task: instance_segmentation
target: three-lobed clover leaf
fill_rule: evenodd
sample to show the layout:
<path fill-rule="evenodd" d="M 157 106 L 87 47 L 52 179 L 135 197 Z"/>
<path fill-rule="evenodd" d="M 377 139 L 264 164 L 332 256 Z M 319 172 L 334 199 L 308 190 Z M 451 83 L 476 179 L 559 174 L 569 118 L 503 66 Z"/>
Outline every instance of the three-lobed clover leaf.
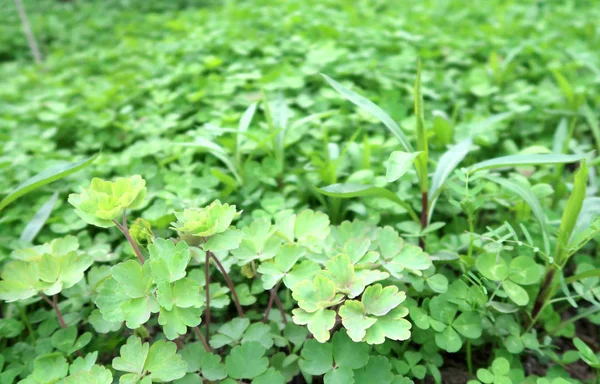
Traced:
<path fill-rule="evenodd" d="M 187 371 L 188 373 L 182 381 L 184 382 L 188 376 L 192 379 L 202 379 L 198 377 L 197 372 L 201 374 L 203 378 L 209 381 L 217 381 L 225 379 L 227 375 L 224 363 L 221 361 L 221 357 L 215 353 L 207 352 L 199 342 L 192 343 L 187 343 L 181 351 L 182 358 L 186 361 L 188 366 Z"/>
<path fill-rule="evenodd" d="M 174 343 L 161 340 L 157 341 L 151 346 L 147 343 L 142 344 L 141 339 L 136 336 L 130 336 L 126 344 L 121 347 L 120 352 L 120 356 L 114 359 L 112 364 L 114 369 L 127 373 L 120 378 L 120 383 L 133 383 L 168 382 L 182 378 L 186 374 L 187 368 L 187 364 L 177 352 L 177 347 Z"/>
<path fill-rule="evenodd" d="M 445 351 L 452 353 L 457 352 L 462 346 L 463 342 L 460 335 L 472 339 L 476 339 L 481 337 L 482 329 L 482 320 L 480 315 L 475 312 L 469 311 L 462 312 L 457 318 L 458 307 L 441 296 L 432 298 L 429 304 L 429 308 L 431 315 L 429 319 L 430 326 L 436 331 L 435 338 L 436 344 Z"/>
<path fill-rule="evenodd" d="M 383 267 L 393 276 L 401 279 L 403 271 L 407 270 L 419 276 L 423 273 L 421 271 L 428 269 L 432 264 L 430 257 L 418 246 L 406 243 L 393 228 L 387 226 L 377 230 L 376 235 L 381 257 L 380 261 L 383 263 Z"/>
<path fill-rule="evenodd" d="M 513 259 L 509 264 L 499 255 L 492 253 L 486 253 L 479 256 L 476 261 L 476 265 L 479 272 L 485 277 L 491 280 L 500 282 L 504 291 L 513 302 L 520 306 L 524 306 L 528 304 L 530 299 L 527 292 L 521 285 L 529 285 L 537 283 L 542 277 L 544 271 L 543 267 L 535 263 L 532 258 L 525 256 L 520 256 Z"/>
<path fill-rule="evenodd" d="M 70 194 L 68 199 L 69 203 L 75 207 L 75 213 L 89 224 L 105 228 L 115 226 L 113 220 L 119 220 L 126 208 L 134 209 L 138 207 L 142 204 L 146 194 L 145 180 L 138 175 L 135 175 L 128 178 L 117 178 L 114 182 L 102 180 L 98 178 L 92 179 L 90 186 L 86 189 L 82 189 L 80 194 Z"/>
<path fill-rule="evenodd" d="M 203 237 L 209 237 L 216 234 L 225 232 L 229 227 L 234 219 L 238 218 L 240 213 L 236 211 L 236 205 L 222 204 L 219 200 L 215 200 L 212 204 L 203 208 L 192 208 L 184 209 L 184 211 L 175 213 L 178 222 L 172 223 L 172 228 L 184 234 L 189 235 Z"/>
<path fill-rule="evenodd" d="M 469 384 L 479 383 L 480 382 L 486 384 L 511 384 L 512 381 L 508 375 L 510 370 L 510 364 L 508 360 L 502 357 L 497 357 L 492 363 L 491 369 L 481 368 L 477 370 L 477 377 L 479 381 L 473 380 L 469 381 Z"/>
<path fill-rule="evenodd" d="M 43 245 L 19 250 L 12 253 L 15 259 L 3 266 L 1 274 L 0 289 L 0 300 L 4 300 L 9 302 L 26 299 L 42 292 L 47 295 L 53 295 L 73 286 L 83 279 L 84 273 L 93 263 L 93 258 L 88 254 L 78 250 L 79 246 L 77 239 L 73 236 L 61 237 Z"/>
<path fill-rule="evenodd" d="M 296 264 L 299 259 L 303 256 L 305 252 L 304 248 L 294 244 L 287 244 L 279 248 L 274 258 L 270 261 L 264 262 L 259 266 L 257 270 L 260 274 L 264 289 L 271 289 L 279 282 L 284 279 Z"/>
<path fill-rule="evenodd" d="M 405 340 L 410 338 L 411 325 L 405 318 L 408 314 L 408 310 L 400 305 L 406 298 L 405 293 L 399 291 L 397 287 L 391 286 L 383 288 L 381 284 L 376 284 L 366 288 L 360 301 L 354 300 L 348 300 L 340 307 L 339 314 L 342 319 L 343 326 L 347 329 L 349 337 L 356 342 L 364 341 L 370 344 L 382 344 L 386 338 L 394 340 Z"/>

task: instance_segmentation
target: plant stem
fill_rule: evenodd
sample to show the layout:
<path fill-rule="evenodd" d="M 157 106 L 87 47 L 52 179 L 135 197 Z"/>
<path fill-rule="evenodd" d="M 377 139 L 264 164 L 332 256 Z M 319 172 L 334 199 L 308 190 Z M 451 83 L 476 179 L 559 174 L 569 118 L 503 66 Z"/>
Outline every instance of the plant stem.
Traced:
<path fill-rule="evenodd" d="M 580 319 L 585 318 L 599 311 L 600 311 L 600 306 L 595 306 L 590 309 L 577 315 L 570 318 L 562 322 L 557 326 L 549 331 L 548 330 L 548 335 L 552 336 L 554 334 L 570 324 L 575 322 L 579 320 Z"/>
<path fill-rule="evenodd" d="M 283 324 L 287 326 L 287 322 L 286 313 L 281 301 L 278 295 L 275 295 L 275 302 L 281 314 Z"/>
<path fill-rule="evenodd" d="M 235 288 L 232 281 L 229 276 L 225 269 L 217 257 L 210 251 L 206 251 L 207 255 L 213 258 L 218 268 L 221 272 L 226 281 L 229 288 L 232 294 L 238 313 L 241 318 L 244 318 L 244 313 L 242 308 Z"/>
<path fill-rule="evenodd" d="M 120 224 L 114 220 L 113 221 L 119 230 L 121 231 L 128 241 L 141 264 L 144 266 L 145 260 L 140 250 L 135 242 L 132 238 L 129 232 L 127 223 L 126 210 L 123 210 L 123 222 L 124 223 Z"/>
<path fill-rule="evenodd" d="M 25 10 L 23 5 L 22 0 L 14 0 L 21 22 L 23 31 L 25 35 L 30 49 L 36 63 L 40 65 L 43 59 L 33 32 Z"/>
<path fill-rule="evenodd" d="M 473 377 L 472 355 L 471 350 L 471 341 L 469 340 L 467 340 L 466 350 L 466 354 L 468 370 L 470 377 Z"/>
<path fill-rule="evenodd" d="M 268 303 L 263 319 L 263 323 L 266 323 L 274 302 L 277 295 L 277 290 L 280 284 L 280 282 L 278 282 L 270 291 L 270 295 Z"/>
<path fill-rule="evenodd" d="M 469 240 L 468 257 L 471 258 L 473 253 L 474 239 L 473 235 L 474 231 L 474 227 L 473 218 L 471 213 L 468 213 L 469 236 Z"/>
<path fill-rule="evenodd" d="M 427 214 L 428 206 L 428 194 L 427 190 L 422 192 L 421 205 L 421 214 L 420 218 L 421 226 L 421 230 L 423 230 L 427 227 L 428 219 L 428 212 Z M 424 251 L 425 249 L 425 235 L 424 235 L 420 237 L 419 241 L 419 245 Z"/>
<path fill-rule="evenodd" d="M 58 306 L 58 296 L 54 294 L 51 301 L 45 294 L 41 293 L 40 292 L 41 297 L 50 305 L 52 306 L 57 316 L 59 323 L 62 328 L 67 328 L 67 326 L 65 322 Z"/>
<path fill-rule="evenodd" d="M 534 306 L 532 310 L 532 318 L 534 319 L 532 325 L 536 321 L 539 314 L 545 305 L 547 300 L 551 294 L 551 291 L 554 285 L 554 279 L 555 269 L 553 265 L 546 275 L 541 286 L 537 296 L 535 302 Z"/>
<path fill-rule="evenodd" d="M 196 335 L 206 351 L 207 352 L 212 352 L 212 351 L 209 345 L 206 340 L 202 335 L 202 334 L 200 330 L 198 326 L 194 327 L 194 331 Z"/>
<path fill-rule="evenodd" d="M 209 271 L 210 263 L 210 256 L 208 252 L 206 252 L 205 263 L 205 273 L 206 295 L 205 326 L 206 340 L 208 342 L 210 337 L 209 332 L 210 324 L 211 320 L 210 303 L 210 269 Z"/>

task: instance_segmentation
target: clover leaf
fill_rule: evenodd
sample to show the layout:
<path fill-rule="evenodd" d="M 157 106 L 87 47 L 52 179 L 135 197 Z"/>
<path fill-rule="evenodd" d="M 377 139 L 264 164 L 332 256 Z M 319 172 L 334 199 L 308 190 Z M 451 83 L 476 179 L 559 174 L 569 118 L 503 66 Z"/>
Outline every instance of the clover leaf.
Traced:
<path fill-rule="evenodd" d="M 148 379 L 153 382 L 169 382 L 180 378 L 184 376 L 187 370 L 187 363 L 176 353 L 177 347 L 174 343 L 161 340 L 157 341 L 151 346 L 147 343 L 142 344 L 141 339 L 136 336 L 130 336 L 126 344 L 121 347 L 120 352 L 120 356 L 113 359 L 113 368 L 120 371 L 127 372 L 120 380 L 121 383 L 138 383 L 144 379 Z"/>
<path fill-rule="evenodd" d="M 379 248 L 381 255 L 384 268 L 393 276 L 401 279 L 403 270 L 407 270 L 415 274 L 420 276 L 422 271 L 428 269 L 432 264 L 430 257 L 419 247 L 415 245 L 405 243 L 404 241 L 393 228 L 387 226 L 377 230 L 376 235 Z"/>
<path fill-rule="evenodd" d="M 432 328 L 436 331 L 435 338 L 436 344 L 441 348 L 451 353 L 456 352 L 462 347 L 462 340 L 460 335 L 468 338 L 475 339 L 481 337 L 482 329 L 482 319 L 476 312 L 467 311 L 462 313 L 456 318 L 458 310 L 457 306 L 449 302 L 443 296 L 433 297 L 429 303 L 429 308 L 431 315 L 429 321 Z"/>
<path fill-rule="evenodd" d="M 336 316 L 335 311 L 326 309 L 319 309 L 313 312 L 308 312 L 300 308 L 293 309 L 293 322 L 300 325 L 307 325 L 308 330 L 313 334 L 314 338 L 320 342 L 324 342 L 330 339 L 330 335 L 329 331 L 335 326 Z"/>
<path fill-rule="evenodd" d="M 508 360 L 502 357 L 500 357 L 495 359 L 492 363 L 491 369 L 481 368 L 477 370 L 477 377 L 482 383 L 489 384 L 508 384 L 512 383 L 508 375 L 510 368 L 510 364 Z"/>
<path fill-rule="evenodd" d="M 239 216 L 239 212 L 236 211 L 235 205 L 223 204 L 217 199 L 213 203 L 203 208 L 192 208 L 186 209 L 182 212 L 175 213 L 178 222 L 172 223 L 172 228 L 184 234 L 193 236 L 208 237 L 216 234 L 225 232 L 231 224 L 231 222 Z"/>
<path fill-rule="evenodd" d="M 493 253 L 486 253 L 479 256 L 476 261 L 476 265 L 479 272 L 485 277 L 493 281 L 499 281 L 507 296 L 516 304 L 520 306 L 524 306 L 528 304 L 530 299 L 527 291 L 520 285 L 529 285 L 537 283 L 541 278 L 544 272 L 543 267 L 535 263 L 532 258 L 524 256 L 517 257 L 511 261 L 509 266 L 502 257 Z"/>
<path fill-rule="evenodd" d="M 357 277 L 355 273 L 354 268 L 349 256 L 345 254 L 341 254 L 329 260 L 326 264 L 326 269 L 322 274 L 334 283 L 337 291 L 348 295 L 348 297 L 353 298 L 359 295 L 363 292 L 365 285 L 364 280 Z"/>
<path fill-rule="evenodd" d="M 579 353 L 579 357 L 588 365 L 593 368 L 600 369 L 600 357 L 594 353 L 592 349 L 584 342 L 579 338 L 577 337 L 572 340 L 574 345 L 577 349 Z"/>
<path fill-rule="evenodd" d="M 219 328 L 216 334 L 211 337 L 210 343 L 213 348 L 220 348 L 226 345 L 231 345 L 240 341 L 245 331 L 250 325 L 250 320 L 246 318 L 236 318 L 222 325 Z"/>
<path fill-rule="evenodd" d="M 187 332 L 187 327 L 194 327 L 199 325 L 201 321 L 202 309 L 191 307 L 184 308 L 175 306 L 170 310 L 161 307 L 159 313 L 158 322 L 163 328 L 165 335 L 169 340 L 173 340 Z"/>
<path fill-rule="evenodd" d="M 386 357 L 382 356 L 371 356 L 367 364 L 363 367 L 354 371 L 354 384 L 367 384 L 371 383 L 386 384 L 395 383 L 392 371 L 392 365 Z"/>
<path fill-rule="evenodd" d="M 267 358 L 263 356 L 267 350 L 263 346 L 256 342 L 249 342 L 238 346 L 237 346 L 232 349 L 226 359 L 226 369 L 229 376 L 235 379 L 252 379 L 262 374 L 267 370 L 269 362 Z"/>
<path fill-rule="evenodd" d="M 421 380 L 425 378 L 426 372 L 426 366 L 418 363 L 422 361 L 422 357 L 421 353 L 412 351 L 406 351 L 403 356 L 403 360 L 396 361 L 395 366 L 396 370 L 399 374 L 404 375 L 410 374 L 411 376 Z"/>
<path fill-rule="evenodd" d="M 20 259 L 8 262 L 2 269 L 0 285 L 0 299 L 8 302 L 25 299 L 33 296 L 41 291 L 47 295 L 53 295 L 73 286 L 83 279 L 84 273 L 93 263 L 93 259 L 89 254 L 78 251 L 79 245 L 77 239 L 73 235 L 55 239 L 40 246 L 22 249 L 14 252 L 13 257 Z"/>
<path fill-rule="evenodd" d="M 243 238 L 238 248 L 232 250 L 232 254 L 237 258 L 240 265 L 244 265 L 249 263 L 254 260 L 267 260 L 272 258 L 277 254 L 282 241 L 276 236 L 274 236 L 277 228 L 273 226 L 269 219 L 258 219 L 242 229 L 243 234 Z"/>
<path fill-rule="evenodd" d="M 298 306 L 304 310 L 311 313 L 321 309 L 330 307 L 339 303 L 342 299 L 342 295 L 336 295 L 336 290 L 335 283 L 326 277 L 318 274 L 313 281 L 306 280 L 299 283 L 294 286 L 292 293 L 293 298 L 298 302 Z"/>
<path fill-rule="evenodd" d="M 393 286 L 383 288 L 381 284 L 376 284 L 366 288 L 360 301 L 348 300 L 340 307 L 339 314 L 342 319 L 342 324 L 354 342 L 365 341 L 369 344 L 381 344 L 388 338 L 395 340 L 405 340 L 409 338 L 411 325 L 405 318 L 409 311 L 400 304 L 405 300 L 406 296 L 404 292 L 399 292 L 397 287 Z"/>
<path fill-rule="evenodd" d="M 187 370 L 189 373 L 196 372 L 200 372 L 203 378 L 210 381 L 216 381 L 224 379 L 227 375 L 225 365 L 221 362 L 221 358 L 219 355 L 206 351 L 199 341 L 194 343 L 187 343 L 181 351 L 182 358 L 187 362 L 188 366 Z M 192 377 L 199 377 L 194 373 Z"/>
<path fill-rule="evenodd" d="M 270 261 L 264 262 L 259 266 L 257 270 L 261 275 L 261 281 L 262 279 L 264 289 L 271 289 L 279 282 L 288 275 L 291 270 L 296 264 L 299 259 L 305 254 L 305 249 L 295 244 L 287 244 L 279 248 L 274 258 Z"/>
<path fill-rule="evenodd" d="M 92 179 L 90 186 L 86 189 L 82 189 L 80 194 L 70 194 L 68 198 L 68 202 L 75 207 L 75 213 L 89 224 L 101 227 L 110 227 L 115 225 L 113 221 L 119 219 L 122 215 L 124 210 L 129 208 L 134 209 L 141 205 L 146 195 L 145 180 L 138 175 L 135 175 L 128 178 L 118 178 L 113 182 L 103 180 L 96 178 Z"/>
<path fill-rule="evenodd" d="M 363 343 L 355 343 L 347 336 L 344 331 L 336 332 L 331 342 L 327 343 L 320 343 L 314 340 L 307 340 L 301 354 L 300 367 L 303 372 L 313 375 L 325 375 L 324 380 L 328 383 L 353 383 L 353 370 L 366 366 L 369 359 L 369 346 Z"/>
<path fill-rule="evenodd" d="M 58 350 L 67 354 L 71 354 L 84 347 L 90 342 L 92 338 L 92 334 L 88 332 L 84 333 L 77 339 L 77 328 L 73 326 L 62 329 L 60 329 L 53 334 L 51 338 L 51 343 L 54 348 Z"/>
<path fill-rule="evenodd" d="M 167 282 L 174 282 L 182 278 L 186 275 L 186 269 L 191 258 L 189 248 L 186 242 L 180 240 L 176 245 L 170 240 L 159 238 L 154 241 L 154 243 L 148 246 L 152 276 L 156 283 Z"/>
<path fill-rule="evenodd" d="M 113 377 L 111 371 L 104 367 L 99 365 L 93 365 L 89 370 L 85 371 L 79 371 L 68 376 L 59 384 L 79 384 L 83 383 L 90 384 L 113 384 Z"/>

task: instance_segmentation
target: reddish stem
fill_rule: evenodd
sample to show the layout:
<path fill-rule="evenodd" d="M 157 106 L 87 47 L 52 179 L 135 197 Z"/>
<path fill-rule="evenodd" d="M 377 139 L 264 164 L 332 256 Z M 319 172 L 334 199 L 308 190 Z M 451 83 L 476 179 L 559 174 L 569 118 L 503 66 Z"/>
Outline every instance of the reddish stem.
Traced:
<path fill-rule="evenodd" d="M 274 302 L 277 295 L 277 290 L 279 286 L 279 281 L 270 291 L 270 295 L 268 303 L 263 319 L 263 323 L 266 323 Z"/>
<path fill-rule="evenodd" d="M 135 242 L 132 238 L 128 229 L 127 222 L 126 214 L 126 210 L 123 210 L 123 224 L 119 224 L 117 221 L 113 220 L 113 222 L 126 238 L 129 243 L 133 249 L 138 259 L 142 265 L 146 262 L 140 250 Z"/>
<path fill-rule="evenodd" d="M 285 309 L 284 309 L 281 301 L 278 295 L 275 295 L 275 302 L 281 314 L 283 324 L 286 325 L 287 325 L 287 319 Z"/>
<path fill-rule="evenodd" d="M 202 335 L 200 330 L 198 326 L 194 327 L 194 331 L 201 343 L 206 351 L 207 352 L 212 352 L 212 351 L 206 340 Z"/>
<path fill-rule="evenodd" d="M 67 326 L 61 313 L 58 304 L 58 296 L 54 294 L 51 301 L 45 294 L 41 293 L 40 292 L 41 297 L 53 308 L 57 316 L 59 323 L 62 328 L 67 328 Z"/>
<path fill-rule="evenodd" d="M 223 276 L 224 277 L 231 292 L 237 309 L 238 313 L 241 318 L 244 318 L 244 313 L 242 308 L 236 291 L 232 281 L 229 276 L 225 269 L 217 257 L 210 250 L 205 252 L 212 257 Z"/>
<path fill-rule="evenodd" d="M 210 304 L 210 272 L 209 268 L 210 264 L 210 256 L 208 252 L 206 252 L 205 263 L 205 273 L 206 295 L 206 300 L 205 321 L 205 325 L 206 341 L 208 342 L 210 336 L 209 331 L 211 319 Z"/>

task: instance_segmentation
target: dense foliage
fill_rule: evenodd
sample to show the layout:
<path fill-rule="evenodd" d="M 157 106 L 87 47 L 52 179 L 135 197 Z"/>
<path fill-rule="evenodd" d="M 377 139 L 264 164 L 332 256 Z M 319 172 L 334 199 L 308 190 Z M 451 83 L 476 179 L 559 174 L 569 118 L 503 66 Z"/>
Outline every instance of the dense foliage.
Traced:
<path fill-rule="evenodd" d="M 0 384 L 214 383 L 446 383 L 547 384 L 590 383 L 600 380 L 599 330 L 600 322 L 600 200 L 598 196 L 600 71 L 600 8 L 592 1 L 441 1 L 401 2 L 370 0 L 210 1 L 24 1 L 45 60 L 34 66 L 15 7 L 5 3 L 0 38 L 0 325 Z"/>

